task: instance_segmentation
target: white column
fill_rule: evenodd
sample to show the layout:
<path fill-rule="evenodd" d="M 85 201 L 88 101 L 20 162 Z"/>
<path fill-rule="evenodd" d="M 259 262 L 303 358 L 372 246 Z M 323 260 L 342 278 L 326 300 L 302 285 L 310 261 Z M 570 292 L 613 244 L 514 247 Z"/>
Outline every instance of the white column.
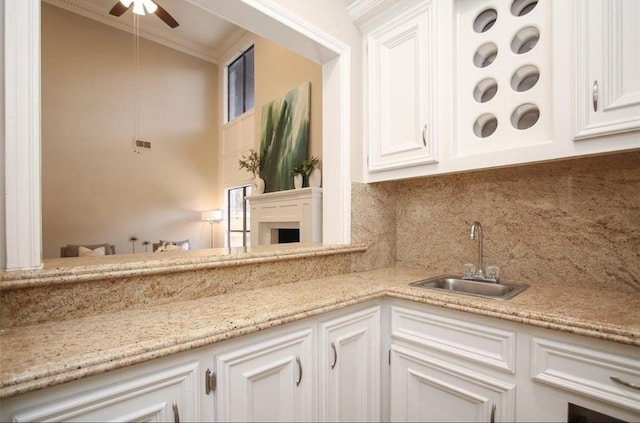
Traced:
<path fill-rule="evenodd" d="M 4 97 L 5 101 L 4 130 L 4 161 L 3 165 L 5 188 L 5 231 L 6 261 L 2 266 L 8 270 L 31 269 L 41 267 L 41 223 L 40 136 L 40 0 L 4 0 Z"/>

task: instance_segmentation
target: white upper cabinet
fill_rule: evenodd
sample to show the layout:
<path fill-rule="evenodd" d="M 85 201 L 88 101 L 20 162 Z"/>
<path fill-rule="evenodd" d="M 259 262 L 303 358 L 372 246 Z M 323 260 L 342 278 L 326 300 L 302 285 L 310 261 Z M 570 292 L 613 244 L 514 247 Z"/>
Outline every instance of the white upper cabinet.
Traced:
<path fill-rule="evenodd" d="M 640 18 L 640 2 L 633 0 L 587 0 L 561 1 L 539 0 L 402 0 L 357 0 L 349 6 L 350 15 L 363 34 L 364 54 L 364 105 L 365 113 L 364 141 L 368 167 L 363 176 L 365 183 L 538 162 L 585 155 L 640 148 L 640 137 L 636 131 L 640 128 L 640 32 L 637 22 Z"/>
<path fill-rule="evenodd" d="M 578 53 L 576 88 L 577 99 L 576 126 L 575 140 L 622 132 L 637 130 L 640 126 L 640 25 L 640 3 L 636 0 L 589 0 L 577 2 L 577 17 L 576 38 Z"/>
<path fill-rule="evenodd" d="M 550 142 L 553 138 L 552 127 L 552 86 L 551 57 L 552 36 L 551 21 L 551 4 L 547 1 L 503 1 L 498 2 L 478 1 L 456 2 L 454 10 L 456 21 L 454 32 L 454 84 L 452 91 L 455 95 L 454 122 L 454 138 L 449 150 L 451 161 L 471 159 L 488 165 L 512 160 L 517 161 L 519 157 L 509 157 L 509 151 L 520 151 L 519 156 L 525 151 Z"/>
<path fill-rule="evenodd" d="M 433 32 L 435 16 L 432 1 L 421 1 L 399 9 L 395 9 L 387 13 L 384 22 L 376 23 L 366 35 L 368 62 L 367 72 L 369 109 L 367 117 L 369 145 L 368 168 L 371 172 L 435 162 L 437 148 L 435 102 L 435 48 Z"/>

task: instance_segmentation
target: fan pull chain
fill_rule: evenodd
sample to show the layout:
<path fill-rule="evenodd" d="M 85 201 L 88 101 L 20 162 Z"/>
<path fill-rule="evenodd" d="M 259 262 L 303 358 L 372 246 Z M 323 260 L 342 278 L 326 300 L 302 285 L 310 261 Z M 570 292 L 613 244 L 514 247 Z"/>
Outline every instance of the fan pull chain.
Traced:
<path fill-rule="evenodd" d="M 135 66 L 134 89 L 134 150 L 136 150 L 135 145 L 135 141 L 139 139 L 139 127 L 140 119 L 139 115 L 140 111 L 140 74 L 140 39 L 139 16 L 134 13 L 134 54 Z"/>

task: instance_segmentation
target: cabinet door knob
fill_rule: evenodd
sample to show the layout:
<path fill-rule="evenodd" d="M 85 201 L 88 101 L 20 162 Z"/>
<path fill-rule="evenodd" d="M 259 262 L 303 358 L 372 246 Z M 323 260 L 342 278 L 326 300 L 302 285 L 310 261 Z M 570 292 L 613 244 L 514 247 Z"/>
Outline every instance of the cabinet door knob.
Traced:
<path fill-rule="evenodd" d="M 611 376 L 610 379 L 614 382 L 622 385 L 636 390 L 640 390 L 640 385 L 625 381 L 620 379 L 620 378 L 613 376 Z"/>
<path fill-rule="evenodd" d="M 180 423 L 180 419 L 178 406 L 176 402 L 174 401 L 172 405 L 174 416 L 174 422 L 176 423 Z"/>
<path fill-rule="evenodd" d="M 495 423 L 496 405 L 494 402 L 491 409 L 490 419 L 490 423 Z"/>
<path fill-rule="evenodd" d="M 333 363 L 330 368 L 333 370 L 335 367 L 336 366 L 338 357 L 337 356 L 337 351 L 334 343 L 332 341 L 331 346 L 333 352 L 334 358 L 334 359 Z"/>
<path fill-rule="evenodd" d="M 300 356 L 296 356 L 296 362 L 298 366 L 299 372 L 299 376 L 297 381 L 296 382 L 296 386 L 299 386 L 302 380 L 303 376 L 303 371 L 301 361 L 299 357 Z"/>
<path fill-rule="evenodd" d="M 593 84 L 592 93 L 593 106 L 594 112 L 597 112 L 598 108 L 598 103 L 599 91 L 598 82 L 596 79 Z"/>

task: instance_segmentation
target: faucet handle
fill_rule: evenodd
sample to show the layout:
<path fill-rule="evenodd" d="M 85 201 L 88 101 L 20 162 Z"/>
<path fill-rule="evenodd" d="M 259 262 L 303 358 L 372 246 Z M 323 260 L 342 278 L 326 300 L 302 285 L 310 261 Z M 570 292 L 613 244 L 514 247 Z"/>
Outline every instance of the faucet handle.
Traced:
<path fill-rule="evenodd" d="M 486 267 L 486 276 L 488 279 L 492 279 L 498 281 L 499 279 L 500 270 L 499 266 L 491 265 Z"/>
<path fill-rule="evenodd" d="M 475 273 L 475 265 L 471 263 L 465 263 L 464 266 L 463 278 L 466 279 L 471 279 L 474 277 Z"/>

